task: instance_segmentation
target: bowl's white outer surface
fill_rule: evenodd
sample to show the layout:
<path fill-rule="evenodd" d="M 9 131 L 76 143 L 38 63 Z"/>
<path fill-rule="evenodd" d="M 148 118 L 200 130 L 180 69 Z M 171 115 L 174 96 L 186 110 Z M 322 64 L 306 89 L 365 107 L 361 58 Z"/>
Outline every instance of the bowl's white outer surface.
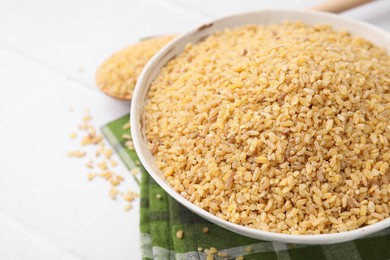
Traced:
<path fill-rule="evenodd" d="M 352 240 L 361 237 L 368 235 L 386 228 L 390 226 L 390 217 L 371 225 L 351 231 L 332 234 L 308 235 L 293 235 L 262 231 L 246 227 L 223 220 L 193 204 L 176 192 L 164 178 L 162 173 L 155 164 L 154 158 L 149 149 L 147 139 L 144 134 L 143 115 L 143 110 L 147 97 L 147 93 L 151 83 L 159 73 L 161 68 L 170 60 L 178 54 L 182 52 L 187 43 L 195 43 L 214 32 L 229 28 L 241 26 L 248 24 L 260 24 L 264 25 L 273 24 L 277 24 L 286 21 L 301 21 L 307 24 L 331 24 L 335 30 L 348 30 L 351 34 L 361 36 L 369 40 L 377 45 L 385 48 L 390 52 L 390 34 L 387 32 L 366 23 L 345 18 L 332 14 L 320 12 L 301 10 L 284 10 L 276 9 L 274 10 L 266 10 L 229 16 L 203 25 L 180 36 L 157 53 L 144 68 L 139 78 L 133 94 L 131 109 L 131 132 L 135 148 L 140 160 L 145 168 L 153 178 L 167 193 L 180 203 L 198 215 L 222 227 L 242 235 L 258 239 L 290 243 L 311 244 L 329 244 Z"/>

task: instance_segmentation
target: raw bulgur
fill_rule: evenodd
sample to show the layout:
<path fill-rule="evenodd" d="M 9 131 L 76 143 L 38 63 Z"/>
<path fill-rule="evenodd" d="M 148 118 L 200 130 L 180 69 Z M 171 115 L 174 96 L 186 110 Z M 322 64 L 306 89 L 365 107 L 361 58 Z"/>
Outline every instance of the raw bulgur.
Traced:
<path fill-rule="evenodd" d="M 113 169 L 117 166 L 117 162 L 113 158 L 113 149 L 105 147 L 105 143 L 101 135 L 97 133 L 95 126 L 92 123 L 92 117 L 88 109 L 84 112 L 87 114 L 82 118 L 83 123 L 79 127 L 79 133 L 74 132 L 70 135 L 72 140 L 76 140 L 80 133 L 82 138 L 81 146 L 90 145 L 93 152 L 95 149 L 95 153 L 96 160 L 93 160 L 90 155 L 88 160 L 84 165 L 89 169 L 94 169 L 95 171 L 87 174 L 88 181 L 91 181 L 98 177 L 106 180 L 110 185 L 109 195 L 111 199 L 116 200 L 118 196 L 122 199 L 126 201 L 126 206 L 123 208 L 127 211 L 132 208 L 132 202 L 139 197 L 139 194 L 130 190 L 124 192 L 117 189 L 120 188 L 120 184 L 125 181 L 124 177 L 116 173 Z M 68 151 L 68 157 L 76 157 L 80 158 L 88 155 L 86 151 L 76 150 Z M 99 156 L 104 154 L 104 157 L 101 161 L 97 161 Z M 126 130 L 125 126 L 122 130 Z"/>
<path fill-rule="evenodd" d="M 390 58 L 386 50 L 376 46 L 364 39 L 342 31 L 335 31 L 328 25 L 310 26 L 298 22 L 267 26 L 250 25 L 215 33 L 197 44 L 187 46 L 183 52 L 166 64 L 152 84 L 148 94 L 148 102 L 145 108 L 145 126 L 150 148 L 160 169 L 173 188 L 194 204 L 225 220 L 253 228 L 288 234 L 313 234 L 342 232 L 377 222 L 389 216 L 390 173 L 389 169 L 390 153 L 389 145 L 390 133 Z"/>
<path fill-rule="evenodd" d="M 209 232 L 209 228 L 207 227 L 203 227 L 202 232 L 204 233 L 208 233 Z"/>
<path fill-rule="evenodd" d="M 181 240 L 183 238 L 184 234 L 183 230 L 178 230 L 176 233 L 176 237 Z"/>
<path fill-rule="evenodd" d="M 103 92 L 111 96 L 121 99 L 126 99 L 130 100 L 138 77 L 144 66 L 152 57 L 156 53 L 165 45 L 175 37 L 173 36 L 165 36 L 163 37 L 158 37 L 144 40 L 134 45 L 132 45 L 116 53 L 101 64 L 96 73 L 96 84 Z"/>

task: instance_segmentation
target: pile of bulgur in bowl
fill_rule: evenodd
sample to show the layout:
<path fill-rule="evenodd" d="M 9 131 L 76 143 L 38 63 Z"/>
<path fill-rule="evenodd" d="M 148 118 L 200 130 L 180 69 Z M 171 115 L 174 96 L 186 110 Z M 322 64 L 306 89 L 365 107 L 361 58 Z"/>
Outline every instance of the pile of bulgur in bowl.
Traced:
<path fill-rule="evenodd" d="M 364 229 L 387 218 L 390 212 L 390 56 L 385 48 L 348 31 L 334 28 L 333 19 L 341 19 L 332 15 L 307 12 L 311 15 L 329 17 L 320 23 L 303 17 L 289 22 L 276 21 L 268 24 L 250 22 L 225 26 L 210 24 L 188 34 L 187 38 L 199 35 L 197 40 L 187 40 L 182 49 L 168 59 L 169 54 L 175 51 L 175 42 L 166 47 L 152 62 L 141 77 L 148 78 L 137 86 L 140 98 L 143 94 L 142 108 L 131 107 L 142 115 L 143 132 L 148 148 L 149 158 L 139 156 L 147 167 L 152 157 L 154 166 L 146 169 L 150 172 L 160 172 L 158 177 L 193 205 L 217 217 L 211 221 L 225 221 L 263 233 L 275 233 L 281 235 L 335 235 Z M 164 59 L 158 70 L 152 64 Z M 136 145 L 137 153 L 141 150 L 140 144 Z M 252 237 L 265 238 L 251 233 Z"/>

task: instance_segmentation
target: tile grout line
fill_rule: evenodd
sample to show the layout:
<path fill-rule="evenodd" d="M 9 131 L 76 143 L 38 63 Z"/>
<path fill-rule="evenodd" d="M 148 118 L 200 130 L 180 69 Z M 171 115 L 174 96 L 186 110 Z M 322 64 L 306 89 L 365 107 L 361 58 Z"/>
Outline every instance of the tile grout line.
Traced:
<path fill-rule="evenodd" d="M 45 246 L 54 251 L 55 251 L 58 256 L 57 259 L 62 259 L 63 254 L 64 255 L 70 255 L 80 260 L 84 259 L 84 258 L 77 254 L 66 249 L 65 249 L 57 244 L 52 240 L 44 234 L 39 232 L 34 228 L 20 220 L 16 217 L 5 212 L 4 210 L 0 209 L 0 218 L 3 218 L 5 221 L 10 223 L 20 229 L 20 231 L 30 236 L 39 243 L 41 247 Z"/>
<path fill-rule="evenodd" d="M 99 92 L 97 88 L 79 79 L 74 75 L 72 75 L 72 69 L 68 69 L 63 71 L 61 71 L 38 59 L 29 54 L 22 51 L 18 51 L 6 44 L 0 43 L 0 49 L 9 54 L 15 56 L 24 60 L 30 63 L 30 65 L 36 65 L 48 72 L 54 73 L 68 81 L 70 81 L 80 85 L 86 88 L 95 92 Z M 151 0 L 147 0 L 141 5 L 131 12 L 132 15 L 138 12 L 151 3 Z M 109 35 L 116 32 L 114 27 L 108 34 Z M 123 23 L 123 20 L 127 21 L 129 18 L 119 21 L 119 23 Z M 100 45 L 95 45 L 98 46 Z"/>
<path fill-rule="evenodd" d="M 80 62 L 81 64 L 87 60 L 94 55 L 96 55 L 96 50 L 99 50 L 99 48 L 104 47 L 108 42 L 109 44 L 110 40 L 103 40 L 105 39 L 109 39 L 119 33 L 123 31 L 120 30 L 123 29 L 121 25 L 126 24 L 134 20 L 133 16 L 135 16 L 140 12 L 141 12 L 152 3 L 152 0 L 144 0 L 141 5 L 134 9 L 128 17 L 122 19 L 117 22 L 117 26 L 113 27 L 112 27 L 111 31 L 108 32 L 103 39 L 96 44 L 93 49 L 87 51 L 84 56 L 82 61 Z M 88 83 L 81 79 L 80 78 L 79 76 L 74 73 L 74 69 L 69 69 L 64 72 L 64 73 L 68 79 L 88 87 L 89 88 L 93 87 L 92 88 L 97 91 L 96 85 L 92 85 Z M 108 56 L 112 55 L 112 53 L 109 53 Z M 124 45 L 123 48 L 125 47 Z"/>
<path fill-rule="evenodd" d="M 157 2 L 157 5 L 164 6 L 168 7 L 168 8 L 181 10 L 186 12 L 194 16 L 194 18 L 208 19 L 212 19 L 216 17 L 215 15 L 205 12 L 198 10 L 191 9 L 191 7 L 185 5 L 177 2 L 173 2 L 165 0 L 166 1 L 161 2 Z"/>
<path fill-rule="evenodd" d="M 95 93 L 98 93 L 98 90 L 93 89 L 86 84 L 84 84 L 76 79 L 72 79 L 68 76 L 63 74 L 56 70 L 51 68 L 45 64 L 34 58 L 24 54 L 16 51 L 0 43 L 0 54 L 4 53 L 4 55 L 8 55 L 12 59 L 20 59 L 25 62 L 26 62 L 29 69 L 31 68 L 38 67 L 38 69 L 42 70 L 42 73 L 49 73 L 53 75 L 57 76 L 66 81 L 69 81 L 81 86 L 86 89 Z M 1 123 L 3 125 L 11 125 L 12 122 L 17 119 L 22 115 L 23 111 L 22 110 L 17 113 L 12 115 L 14 116 L 8 118 Z M 41 92 L 34 94 L 35 98 L 31 98 L 21 106 L 26 106 L 30 105 L 34 102 L 36 97 L 41 97 L 46 96 L 49 94 L 45 92 Z M 0 133 L 1 133 L 8 128 L 0 128 Z M 20 62 L 16 60 L 16 64 Z"/>
<path fill-rule="evenodd" d="M 91 215 L 80 228 L 79 230 L 67 239 L 68 240 L 64 242 L 65 246 L 69 246 L 78 236 L 87 230 L 87 229 L 91 224 L 95 220 L 108 208 L 110 203 L 112 203 L 111 201 L 107 201 L 103 206 L 94 211 L 93 215 L 92 213 Z"/>
<path fill-rule="evenodd" d="M 0 209 L 0 216 L 6 219 L 4 220 L 13 224 L 19 228 L 24 232 L 31 236 L 42 243 L 47 246 L 51 249 L 55 250 L 59 255 L 63 253 L 65 251 L 61 249 L 61 247 L 57 245 L 51 240 L 43 234 L 37 232 L 34 228 L 18 219 L 18 218 L 5 212 L 4 210 Z"/>
<path fill-rule="evenodd" d="M 216 17 L 216 16 L 210 13 L 199 10 L 198 9 L 194 10 L 190 7 L 184 4 L 176 2 L 173 2 L 165 0 L 164 2 L 167 6 L 174 7 L 180 10 L 184 10 L 187 12 L 198 16 L 198 18 L 203 18 L 212 19 Z M 159 4 L 161 5 L 160 1 Z"/>
<path fill-rule="evenodd" d="M 198 20 L 211 19 L 213 16 L 203 14 L 199 12 L 191 10 L 190 9 L 179 4 L 168 2 L 167 1 L 163 2 L 155 2 L 151 0 L 146 1 L 131 13 L 135 15 L 144 11 L 148 9 L 148 7 L 153 7 L 151 6 L 158 7 L 166 8 L 169 10 L 183 12 L 190 15 L 194 18 Z M 96 87 L 83 80 L 77 75 L 71 72 L 72 70 L 65 72 L 66 78 L 80 84 L 89 87 L 87 88 L 92 88 L 97 91 L 98 91 Z M 118 22 L 119 25 L 127 24 L 135 19 L 130 16 L 129 18 L 125 18 Z M 106 38 L 110 38 L 109 35 L 114 35 L 120 32 L 121 26 L 116 26 L 120 29 L 114 29 L 110 32 Z M 96 46 L 103 46 L 108 43 L 106 41 L 102 41 Z M 96 53 L 92 51 L 85 56 L 90 57 Z M 182 32 L 174 32 L 179 34 Z"/>
<path fill-rule="evenodd" d="M 61 77 L 66 80 L 71 81 L 80 85 L 90 90 L 94 90 L 89 85 L 75 79 L 69 75 L 66 74 L 66 72 L 62 72 L 37 59 L 30 55 L 23 52 L 17 51 L 11 47 L 3 44 L 0 44 L 0 49 L 8 54 L 19 58 L 28 62 L 30 66 L 36 65 L 48 72 L 53 73 Z"/>
<path fill-rule="evenodd" d="M 0 49 L 10 54 L 18 57 L 28 62 L 32 65 L 36 65 L 45 70 L 60 76 L 66 80 L 71 81 L 84 87 L 90 90 L 98 92 L 97 88 L 88 83 L 81 80 L 76 76 L 69 72 L 73 70 L 61 71 L 34 57 L 30 54 L 26 53 L 22 51 L 18 51 L 11 47 L 5 44 L 0 44 Z M 155 2 L 148 0 L 139 7 L 132 12 L 132 14 L 136 13 L 142 10 L 146 7 L 155 5 L 156 6 L 165 7 L 171 9 L 175 9 L 183 11 L 193 16 L 198 19 L 210 19 L 214 16 L 202 12 L 197 10 L 195 12 L 186 6 L 181 4 L 164 1 L 163 3 L 159 2 Z M 118 23 L 123 23 L 132 19 L 124 19 Z M 109 34 L 112 34 L 116 30 L 112 30 Z"/>

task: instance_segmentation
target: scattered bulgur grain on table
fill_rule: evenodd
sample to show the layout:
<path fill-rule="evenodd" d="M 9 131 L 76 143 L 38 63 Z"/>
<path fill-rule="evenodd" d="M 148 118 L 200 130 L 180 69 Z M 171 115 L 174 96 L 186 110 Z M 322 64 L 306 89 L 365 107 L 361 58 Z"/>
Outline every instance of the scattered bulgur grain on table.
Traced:
<path fill-rule="evenodd" d="M 252 252 L 252 247 L 251 246 L 247 246 L 246 248 L 245 246 L 245 252 L 248 253 Z"/>
<path fill-rule="evenodd" d="M 112 187 L 111 186 L 109 193 L 109 197 L 110 195 L 111 199 L 115 200 L 117 195 L 118 195 L 119 192 L 116 188 Z"/>
<path fill-rule="evenodd" d="M 112 178 L 113 174 L 111 171 L 104 171 L 100 173 L 99 172 L 98 176 L 103 178 L 107 180 L 107 181 Z"/>
<path fill-rule="evenodd" d="M 97 133 L 95 126 L 91 123 L 92 117 L 87 109 L 86 114 L 83 118 L 83 123 L 79 127 L 80 133 L 82 136 L 81 146 L 88 145 L 94 146 L 96 150 L 94 151 L 95 157 L 100 157 L 101 153 L 104 155 L 104 159 L 98 162 L 90 158 L 84 165 L 89 169 L 95 169 L 94 165 L 96 164 L 97 168 L 95 173 L 88 173 L 87 177 L 90 182 L 95 178 L 98 177 L 105 179 L 110 185 L 109 195 L 111 199 L 116 200 L 118 195 L 126 201 L 126 205 L 123 210 L 127 211 L 132 208 L 131 202 L 135 199 L 139 197 L 139 194 L 130 190 L 126 192 L 123 192 L 119 190 L 121 183 L 125 180 L 122 176 L 111 170 L 113 168 L 117 166 L 117 162 L 112 158 L 113 154 L 113 150 L 110 148 L 105 148 L 105 143 L 102 136 Z M 68 156 L 73 157 L 83 157 L 88 156 L 86 152 L 78 150 L 68 152 Z M 76 139 L 78 134 L 75 132 L 70 134 L 71 139 Z"/>
<path fill-rule="evenodd" d="M 214 256 L 212 254 L 208 253 L 206 259 L 209 260 L 214 260 Z"/>
<path fill-rule="evenodd" d="M 69 156 L 67 157 L 73 157 L 80 158 L 85 156 L 86 154 L 86 152 L 78 150 L 72 150 L 74 151 L 69 151 L 67 155 Z"/>
<path fill-rule="evenodd" d="M 124 208 L 125 211 L 130 211 L 128 210 L 132 209 L 133 205 L 132 207 L 132 204 L 126 204 Z"/>
<path fill-rule="evenodd" d="M 88 173 L 88 175 L 87 176 L 89 181 L 92 181 L 96 176 L 96 174 L 94 173 Z"/>
<path fill-rule="evenodd" d="M 87 168 L 92 169 L 94 168 L 93 164 L 93 160 L 92 162 L 91 160 L 87 162 L 86 165 Z"/>
<path fill-rule="evenodd" d="M 362 38 L 354 36 L 344 31 L 336 31 L 327 25 L 310 26 L 298 22 L 288 23 L 267 26 L 251 25 L 216 32 L 197 44 L 189 44 L 184 51 L 166 64 L 151 85 L 144 114 L 146 134 L 157 165 L 173 188 L 194 204 L 227 221 L 257 229 L 288 234 L 319 234 L 343 232 L 374 223 L 390 215 L 390 179 L 389 175 L 390 147 L 390 58 L 387 51 Z"/>
<path fill-rule="evenodd" d="M 135 168 L 131 170 L 131 174 L 134 175 L 136 175 L 140 173 L 141 172 L 140 168 Z"/>
<path fill-rule="evenodd" d="M 73 140 L 77 138 L 77 133 L 73 132 L 70 134 L 70 138 Z"/>
<path fill-rule="evenodd" d="M 128 123 L 124 124 L 122 128 L 124 129 L 122 130 L 126 130 L 130 129 L 130 122 L 126 122 Z"/>
<path fill-rule="evenodd" d="M 111 167 L 115 167 L 119 164 L 113 159 L 111 159 L 110 161 L 110 165 Z"/>
<path fill-rule="evenodd" d="M 110 159 L 113 153 L 113 150 L 111 149 L 106 149 L 104 155 L 106 159 Z"/>
<path fill-rule="evenodd" d="M 130 150 L 134 150 L 134 145 L 132 140 L 128 140 L 125 142 L 125 146 Z"/>
<path fill-rule="evenodd" d="M 130 202 L 135 201 L 133 200 L 139 197 L 139 194 L 133 191 L 130 190 L 126 192 L 123 197 L 127 202 Z"/>
<path fill-rule="evenodd" d="M 88 135 L 83 137 L 81 143 L 82 146 L 94 144 L 92 145 L 96 145 L 102 142 L 103 138 L 101 135 L 92 134 L 92 133 Z"/>
<path fill-rule="evenodd" d="M 116 186 L 120 185 L 121 181 L 115 174 L 113 177 L 109 179 L 109 181 L 112 186 Z"/>
<path fill-rule="evenodd" d="M 178 230 L 176 233 L 176 237 L 181 240 L 183 238 L 184 234 L 183 230 Z"/>
<path fill-rule="evenodd" d="M 217 256 L 224 258 L 228 257 L 228 254 L 225 252 L 219 252 L 218 251 Z"/>
<path fill-rule="evenodd" d="M 212 254 L 216 254 L 218 251 L 215 247 L 211 247 L 209 250 L 210 253 Z"/>
<path fill-rule="evenodd" d="M 88 114 L 83 117 L 83 121 L 86 122 L 90 121 L 92 119 L 91 115 Z"/>
<path fill-rule="evenodd" d="M 124 134 L 121 136 L 125 139 L 130 140 L 132 139 L 130 135 L 131 134 Z"/>
<path fill-rule="evenodd" d="M 103 161 L 97 164 L 99 168 L 103 171 L 107 170 L 108 168 L 106 160 L 103 160 Z"/>

